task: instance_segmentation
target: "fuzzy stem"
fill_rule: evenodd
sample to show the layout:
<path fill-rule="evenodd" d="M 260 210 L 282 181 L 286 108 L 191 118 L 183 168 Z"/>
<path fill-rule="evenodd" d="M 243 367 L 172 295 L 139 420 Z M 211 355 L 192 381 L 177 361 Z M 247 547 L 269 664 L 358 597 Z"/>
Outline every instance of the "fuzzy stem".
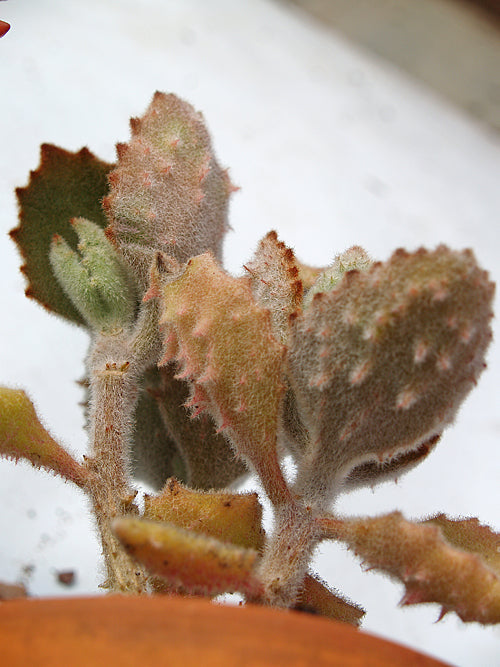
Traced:
<path fill-rule="evenodd" d="M 91 398 L 90 426 L 91 454 L 88 464 L 94 475 L 89 487 L 102 542 L 108 576 L 105 586 L 115 591 L 140 593 L 145 590 L 145 575 L 133 562 L 125 552 L 112 531 L 111 524 L 115 518 L 138 512 L 133 500 L 135 495 L 129 483 L 129 446 L 132 427 L 132 417 L 137 394 L 137 384 L 128 343 L 124 331 L 107 334 L 101 333 L 96 337 L 90 357 L 91 376 L 90 380 Z"/>
<path fill-rule="evenodd" d="M 255 456 L 248 464 L 253 467 L 262 484 L 263 487 L 277 514 L 282 508 L 295 504 L 294 498 L 290 489 L 283 475 L 276 448 L 274 448 L 264 457 Z"/>
<path fill-rule="evenodd" d="M 293 502 L 275 509 L 275 529 L 269 540 L 263 555 L 259 570 L 259 578 L 264 587 L 264 595 L 262 600 L 255 600 L 274 606 L 289 608 L 295 604 L 305 577 L 312 554 L 319 540 L 319 531 L 312 509 Z"/>
<path fill-rule="evenodd" d="M 344 524 L 343 520 L 331 514 L 327 513 L 322 515 L 317 519 L 321 535 L 321 540 L 337 540 L 342 539 L 342 528 Z"/>

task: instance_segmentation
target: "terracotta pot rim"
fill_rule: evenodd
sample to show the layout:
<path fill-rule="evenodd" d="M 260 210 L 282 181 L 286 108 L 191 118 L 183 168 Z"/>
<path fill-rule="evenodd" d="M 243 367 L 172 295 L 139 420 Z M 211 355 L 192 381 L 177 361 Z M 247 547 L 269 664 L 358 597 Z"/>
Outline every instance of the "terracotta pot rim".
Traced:
<path fill-rule="evenodd" d="M 356 667 L 389 667 L 400 665 L 435 667 L 446 664 L 408 648 L 345 624 L 302 612 L 280 610 L 251 605 L 238 606 L 213 603 L 206 599 L 175 596 L 148 596 L 94 595 L 81 597 L 15 599 L 0 603 L 0 643 L 6 664 L 96 665 L 105 663 L 125 665 L 150 664 L 186 665 L 199 663 L 207 667 L 218 665 L 286 665 L 290 667 L 301 665 Z M 29 662 L 36 655 L 39 662 Z"/>

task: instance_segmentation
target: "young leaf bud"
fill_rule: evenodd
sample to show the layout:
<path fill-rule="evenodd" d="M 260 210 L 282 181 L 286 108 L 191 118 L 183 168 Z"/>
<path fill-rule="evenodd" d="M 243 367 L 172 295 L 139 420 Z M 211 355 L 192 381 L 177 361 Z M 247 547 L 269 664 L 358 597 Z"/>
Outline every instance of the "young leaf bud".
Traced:
<path fill-rule="evenodd" d="M 107 330 L 124 326 L 132 320 L 136 304 L 135 292 L 126 269 L 117 252 L 100 227 L 84 218 L 78 218 L 71 221 L 79 239 L 78 252 L 73 251 L 60 235 L 54 236 L 50 252 L 50 261 L 56 277 L 70 299 L 91 327 L 101 330 Z"/>
<path fill-rule="evenodd" d="M 333 264 L 322 272 L 317 278 L 315 282 L 306 295 L 304 299 L 304 308 L 308 307 L 311 303 L 315 294 L 321 292 L 327 292 L 332 290 L 340 281 L 346 272 L 353 270 L 364 270 L 368 268 L 372 262 L 365 250 L 359 246 L 353 246 L 337 256 L 336 256 Z"/>

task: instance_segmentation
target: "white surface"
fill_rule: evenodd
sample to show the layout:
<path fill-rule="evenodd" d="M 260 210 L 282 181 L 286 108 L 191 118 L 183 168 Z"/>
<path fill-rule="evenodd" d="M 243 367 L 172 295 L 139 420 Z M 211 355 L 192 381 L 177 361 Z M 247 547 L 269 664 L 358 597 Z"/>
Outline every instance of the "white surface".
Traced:
<path fill-rule="evenodd" d="M 499 280 L 500 149 L 497 137 L 471 122 L 394 71 L 355 50 L 340 38 L 265 0 L 187 1 L 145 0 L 139 2 L 40 0 L 0 4 L 1 17 L 13 24 L 10 33 L 0 41 L 1 106 L 0 255 L 2 259 L 0 382 L 27 389 L 50 430 L 74 452 L 85 452 L 79 389 L 73 383 L 82 373 L 86 334 L 50 316 L 24 297 L 17 252 L 5 233 L 16 224 L 15 186 L 26 184 L 29 171 L 38 165 L 40 142 L 51 142 L 74 151 L 85 144 L 103 159 L 114 160 L 114 142 L 128 139 L 128 116 L 142 114 L 156 88 L 178 93 L 204 112 L 221 162 L 230 166 L 233 181 L 243 186 L 231 205 L 232 232 L 225 245 L 228 269 L 238 272 L 263 234 L 272 227 L 308 263 L 322 265 L 354 242 L 363 245 L 373 256 L 384 260 L 397 245 L 413 249 L 445 242 L 456 248 L 472 246 L 481 264 Z M 442 510 L 451 515 L 475 515 L 500 529 L 498 487 L 500 467 L 498 396 L 500 358 L 498 342 L 491 347 L 487 371 L 435 453 L 401 483 L 343 498 L 340 509 L 352 513 L 375 513 L 399 508 L 412 518 Z M 54 578 L 55 569 L 76 569 L 79 582 L 70 594 L 97 591 L 99 550 L 88 511 L 77 490 L 25 466 L 0 461 L 0 580 L 18 580 L 24 565 L 36 565 L 28 587 L 34 595 L 64 594 Z M 361 572 L 357 561 L 333 545 L 323 545 L 315 566 L 323 578 L 368 609 L 364 627 L 460 665 L 491 667 L 499 663 L 499 630 L 463 624 L 452 615 L 436 625 L 437 606 L 401 610 L 396 605 L 402 590 L 378 575 Z"/>

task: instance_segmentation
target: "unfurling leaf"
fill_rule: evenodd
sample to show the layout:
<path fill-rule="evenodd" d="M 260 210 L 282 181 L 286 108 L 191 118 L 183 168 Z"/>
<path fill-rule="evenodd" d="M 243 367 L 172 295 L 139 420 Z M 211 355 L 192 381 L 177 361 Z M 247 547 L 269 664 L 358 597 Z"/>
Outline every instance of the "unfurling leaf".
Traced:
<path fill-rule="evenodd" d="M 67 295 L 91 328 L 99 330 L 109 330 L 124 327 L 131 322 L 136 308 L 137 299 L 132 279 L 128 274 L 126 266 L 101 228 L 97 225 L 83 218 L 75 218 L 71 223 L 78 236 L 79 242 L 75 253 L 59 234 L 54 237 L 50 251 L 50 261 L 55 275 Z"/>
<path fill-rule="evenodd" d="M 454 252 L 441 246 L 432 252 L 422 249 L 412 254 L 399 250 L 385 263 L 376 263 L 366 270 L 348 272 L 332 291 L 315 295 L 309 307 L 295 317 L 291 328 L 288 373 L 296 404 L 288 405 L 288 413 L 295 416 L 295 424 L 288 434 L 305 433 L 293 446 L 299 468 L 297 490 L 312 502 L 327 502 L 340 491 L 342 482 L 354 468 L 379 461 L 383 472 L 386 465 L 411 451 L 432 443 L 453 420 L 459 407 L 485 367 L 485 353 L 491 338 L 491 308 L 494 286 L 479 267 L 470 251 Z M 405 469 L 396 464 L 394 472 L 399 476 Z"/>
<path fill-rule="evenodd" d="M 442 516 L 420 523 L 413 523 L 404 519 L 398 511 L 390 514 L 372 518 L 326 520 L 326 527 L 330 537 L 344 542 L 368 565 L 381 571 L 402 582 L 406 590 L 400 604 L 407 605 L 435 602 L 442 606 L 442 615 L 453 610 L 465 623 L 475 621 L 484 624 L 500 623 L 500 573 L 498 569 L 498 551 L 500 547 L 500 536 L 484 526 L 478 526 L 476 522 L 460 521 L 456 524 Z M 488 555 L 495 552 L 496 557 L 488 559 Z M 491 566 L 494 559 L 495 567 Z"/>
<path fill-rule="evenodd" d="M 267 492 L 277 500 L 280 495 L 288 493 L 277 461 L 276 438 L 279 412 L 284 389 L 282 370 L 284 349 L 274 336 L 268 311 L 256 305 L 247 279 L 231 277 L 220 268 L 210 254 L 206 253 L 190 260 L 176 280 L 164 278 L 165 284 L 159 287 L 162 314 L 160 320 L 165 339 L 165 353 L 161 363 L 166 364 L 175 360 L 180 366 L 178 378 L 187 380 L 194 387 L 189 405 L 199 412 L 206 410 L 229 438 L 237 454 L 252 464 L 263 478 Z M 161 282 L 161 273 L 155 279 Z"/>
<path fill-rule="evenodd" d="M 218 491 L 202 492 L 187 488 L 173 478 L 168 481 L 158 496 L 145 496 L 144 518 L 148 519 L 169 522 L 177 526 L 213 537 L 222 542 L 228 542 L 234 545 L 260 551 L 263 545 L 264 534 L 262 527 L 262 508 L 255 493 L 234 493 L 227 491 Z"/>
<path fill-rule="evenodd" d="M 75 154 L 52 145 L 44 144 L 41 148 L 41 161 L 37 170 L 32 172 L 27 186 L 16 190 L 20 211 L 20 225 L 9 233 L 17 244 L 25 264 L 21 268 L 28 281 L 26 295 L 35 299 L 48 309 L 78 324 L 86 323 L 54 276 L 49 260 L 49 249 L 54 235 L 58 234 L 66 239 L 72 249 L 76 249 L 78 241 L 77 236 L 70 224 L 70 220 L 80 216 L 92 220 L 101 227 L 105 227 L 106 219 L 100 203 L 108 189 L 107 175 L 112 165 L 99 160 L 85 147 Z"/>
<path fill-rule="evenodd" d="M 120 249 L 132 268 L 142 287 L 147 288 L 151 263 L 156 252 L 162 252 L 184 262 L 193 256 L 209 250 L 220 259 L 223 236 L 229 227 L 227 217 L 229 195 L 233 189 L 226 171 L 222 170 L 213 153 L 210 138 L 201 116 L 192 106 L 175 96 L 157 92 L 142 119 L 131 119 L 131 143 L 117 145 L 118 167 L 109 175 L 110 193 L 103 203 L 109 218 L 108 234 Z"/>
<path fill-rule="evenodd" d="M 319 274 L 314 283 L 308 291 L 304 300 L 304 308 L 310 305 L 315 294 L 322 292 L 330 292 L 340 281 L 345 273 L 354 270 L 362 271 L 368 269 L 372 262 L 365 250 L 359 246 L 353 246 L 336 257 L 332 265 Z"/>
<path fill-rule="evenodd" d="M 88 480 L 88 473 L 86 469 L 74 460 L 72 456 L 57 443 L 44 428 L 40 422 L 33 406 L 24 391 L 1 387 L 0 392 L 0 456 L 16 459 L 25 459 L 29 461 L 36 467 L 42 467 L 55 473 L 83 488 L 85 487 Z"/>
<path fill-rule="evenodd" d="M 118 519 L 113 522 L 113 529 L 128 553 L 142 564 L 151 574 L 161 576 L 172 586 L 191 594 L 200 594 L 211 595 L 229 592 L 240 592 L 246 594 L 255 594 L 260 591 L 261 586 L 254 573 L 258 555 L 255 550 L 237 547 L 200 534 L 177 527 L 172 524 L 127 517 Z"/>

